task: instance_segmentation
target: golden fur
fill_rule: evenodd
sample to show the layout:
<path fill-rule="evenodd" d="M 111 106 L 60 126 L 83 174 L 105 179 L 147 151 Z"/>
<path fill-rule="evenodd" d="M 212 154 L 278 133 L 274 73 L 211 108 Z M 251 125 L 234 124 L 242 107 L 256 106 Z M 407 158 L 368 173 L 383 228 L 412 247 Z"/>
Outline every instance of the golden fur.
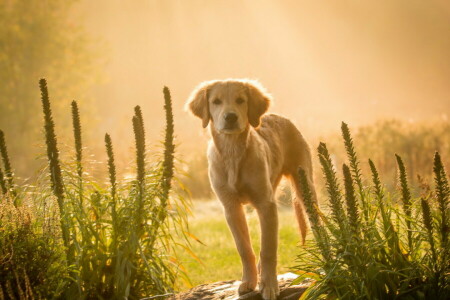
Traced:
<path fill-rule="evenodd" d="M 210 123 L 211 140 L 208 149 L 209 177 L 214 191 L 224 206 L 225 215 L 242 261 L 243 269 L 242 283 L 239 288 L 240 295 L 255 290 L 260 275 L 259 288 L 264 299 L 275 299 L 279 292 L 276 274 L 278 222 L 275 191 L 282 177 L 288 177 L 295 189 L 297 197 L 293 202 L 300 231 L 304 242 L 307 230 L 307 224 L 297 178 L 297 171 L 299 166 L 305 169 L 309 178 L 311 188 L 315 198 L 314 185 L 312 179 L 312 166 L 309 146 L 295 126 L 288 119 L 273 114 L 265 115 L 272 98 L 258 82 L 244 79 L 230 79 L 204 82 L 194 90 L 187 102 L 187 107 L 193 114 L 201 119 L 204 129 Z M 261 229 L 261 246 L 260 261 L 257 269 L 255 255 L 252 248 L 243 207 L 244 203 L 254 205 L 259 217 Z M 231 126 L 226 117 L 232 113 L 235 120 Z"/>

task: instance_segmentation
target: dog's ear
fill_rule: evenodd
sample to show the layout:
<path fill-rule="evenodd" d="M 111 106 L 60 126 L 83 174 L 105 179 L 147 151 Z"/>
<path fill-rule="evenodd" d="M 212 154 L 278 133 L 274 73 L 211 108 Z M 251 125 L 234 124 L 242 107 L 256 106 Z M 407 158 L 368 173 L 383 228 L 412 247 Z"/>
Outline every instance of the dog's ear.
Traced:
<path fill-rule="evenodd" d="M 194 115 L 202 119 L 202 124 L 203 128 L 207 128 L 210 118 L 208 99 L 208 90 L 211 85 L 211 82 L 204 82 L 197 86 L 194 90 L 187 101 L 185 106 L 186 110 L 190 110 Z"/>
<path fill-rule="evenodd" d="M 246 84 L 248 92 L 248 118 L 250 125 L 256 128 L 260 125 L 260 119 L 263 114 L 268 110 L 271 100 L 271 96 L 265 89 L 262 85 L 255 81 L 247 81 Z"/>

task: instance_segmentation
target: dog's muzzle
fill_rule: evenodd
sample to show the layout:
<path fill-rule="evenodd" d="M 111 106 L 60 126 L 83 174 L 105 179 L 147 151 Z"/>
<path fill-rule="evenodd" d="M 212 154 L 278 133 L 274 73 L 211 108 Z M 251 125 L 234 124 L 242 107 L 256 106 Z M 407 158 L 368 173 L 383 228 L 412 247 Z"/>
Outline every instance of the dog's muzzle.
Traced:
<path fill-rule="evenodd" d="M 235 128 L 237 124 L 238 116 L 234 113 L 228 113 L 224 116 L 225 122 L 225 128 L 223 129 L 235 129 Z"/>

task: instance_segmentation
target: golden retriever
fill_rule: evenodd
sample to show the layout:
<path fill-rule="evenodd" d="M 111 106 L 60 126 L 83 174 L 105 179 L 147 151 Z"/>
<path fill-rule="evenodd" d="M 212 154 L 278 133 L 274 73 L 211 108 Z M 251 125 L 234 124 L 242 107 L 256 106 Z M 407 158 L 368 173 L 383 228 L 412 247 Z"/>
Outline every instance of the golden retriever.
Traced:
<path fill-rule="evenodd" d="M 297 178 L 297 173 L 299 166 L 306 170 L 313 195 L 315 197 L 312 175 L 311 153 L 308 144 L 294 125 L 286 118 L 272 114 L 265 114 L 271 101 L 271 97 L 257 81 L 242 79 L 230 79 L 203 82 L 193 91 L 186 105 L 193 114 L 202 119 L 204 129 L 210 123 L 211 140 L 208 149 L 209 175 L 213 189 L 223 205 L 227 222 L 234 238 L 243 266 L 243 278 L 238 290 L 240 295 L 255 290 L 260 274 L 259 289 L 264 299 L 269 300 L 275 299 L 279 293 L 276 268 L 277 264 L 278 224 L 277 207 L 275 199 L 275 191 L 282 177 L 288 177 L 295 189 L 297 197 L 293 202 L 303 242 L 306 236 L 307 224 Z M 261 235 L 261 245 L 260 260 L 257 268 L 255 255 L 252 248 L 243 207 L 246 203 L 254 206 L 260 219 Z"/>

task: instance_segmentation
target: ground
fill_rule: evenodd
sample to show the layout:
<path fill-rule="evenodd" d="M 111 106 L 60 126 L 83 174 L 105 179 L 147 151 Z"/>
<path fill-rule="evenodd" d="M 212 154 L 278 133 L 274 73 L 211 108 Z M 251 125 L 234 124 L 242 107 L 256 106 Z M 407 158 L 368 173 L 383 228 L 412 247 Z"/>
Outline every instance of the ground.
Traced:
<path fill-rule="evenodd" d="M 217 200 L 194 202 L 193 215 L 189 220 L 190 231 L 203 243 L 192 241 L 192 250 L 198 258 L 198 261 L 188 252 L 181 253 L 181 260 L 189 277 L 190 282 L 180 277 L 178 284 L 178 288 L 183 291 L 201 284 L 212 283 L 227 280 L 237 280 L 241 278 L 242 269 L 240 259 L 236 250 L 234 242 L 225 220 L 220 203 Z M 279 235 L 278 274 L 282 274 L 288 272 L 292 272 L 295 265 L 296 267 L 296 258 L 301 250 L 300 242 L 300 238 L 293 210 L 289 207 L 279 207 L 279 218 L 280 228 Z M 259 229 L 259 224 L 256 212 L 249 210 L 247 213 L 247 218 L 250 228 L 252 241 L 257 256 L 260 248 Z"/>

